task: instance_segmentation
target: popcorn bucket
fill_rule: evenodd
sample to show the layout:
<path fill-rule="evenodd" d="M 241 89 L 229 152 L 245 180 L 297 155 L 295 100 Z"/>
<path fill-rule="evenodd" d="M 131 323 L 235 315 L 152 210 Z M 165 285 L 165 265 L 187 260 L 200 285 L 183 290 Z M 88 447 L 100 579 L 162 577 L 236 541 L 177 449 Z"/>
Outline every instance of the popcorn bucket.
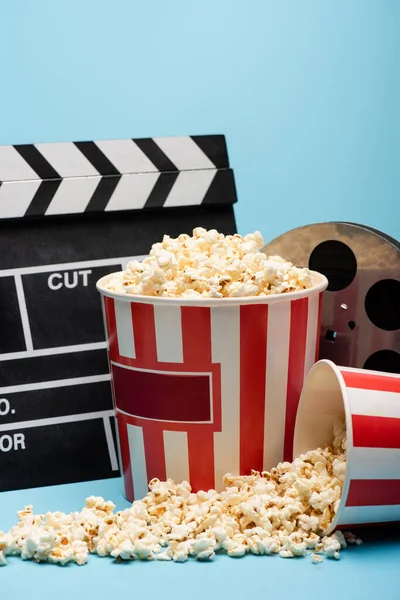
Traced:
<path fill-rule="evenodd" d="M 339 418 L 346 423 L 347 439 L 346 473 L 341 501 L 337 513 L 326 534 L 338 528 L 369 524 L 400 521 L 400 375 L 336 366 L 332 361 L 322 360 L 314 365 L 305 381 L 299 403 L 294 436 L 294 457 L 318 447 L 332 440 L 334 421 Z"/>
<path fill-rule="evenodd" d="M 264 297 L 187 299 L 122 295 L 106 290 L 106 284 L 112 274 L 101 279 L 97 285 L 102 297 L 105 318 L 113 395 L 118 427 L 120 458 L 126 498 L 131 501 L 147 494 L 149 480 L 171 478 L 176 481 L 189 480 L 194 490 L 220 488 L 224 473 L 243 474 L 272 467 L 282 459 L 290 460 L 292 456 L 294 427 L 299 397 L 305 375 L 317 359 L 322 293 L 327 286 L 327 279 L 322 275 L 314 273 L 316 284 L 311 289 Z"/>

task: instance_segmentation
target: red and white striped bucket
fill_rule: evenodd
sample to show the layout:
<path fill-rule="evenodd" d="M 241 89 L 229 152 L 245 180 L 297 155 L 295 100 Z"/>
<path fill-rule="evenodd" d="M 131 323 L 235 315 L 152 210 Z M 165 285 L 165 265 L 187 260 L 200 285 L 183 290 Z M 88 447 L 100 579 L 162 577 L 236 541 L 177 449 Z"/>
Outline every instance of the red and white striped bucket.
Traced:
<path fill-rule="evenodd" d="M 224 473 L 245 474 L 252 469 L 263 470 L 292 457 L 293 434 L 298 402 L 304 378 L 316 359 L 319 334 L 322 293 L 328 283 L 324 276 L 315 273 L 316 285 L 309 290 L 265 297 L 188 300 L 113 294 L 106 290 L 107 276 L 97 283 L 103 299 L 109 351 L 109 359 L 119 436 L 119 447 L 127 499 L 140 498 L 147 492 L 148 481 L 155 477 L 160 479 L 189 480 L 194 490 L 220 487 Z"/>
<path fill-rule="evenodd" d="M 346 474 L 340 506 L 335 518 L 326 533 L 345 526 L 359 525 L 400 521 L 400 375 L 337 366 L 331 361 L 321 360 L 313 366 L 305 381 L 299 404 L 294 436 L 294 455 L 298 456 L 307 451 L 318 447 L 332 440 L 334 420 L 339 418 L 346 423 L 347 440 Z"/>

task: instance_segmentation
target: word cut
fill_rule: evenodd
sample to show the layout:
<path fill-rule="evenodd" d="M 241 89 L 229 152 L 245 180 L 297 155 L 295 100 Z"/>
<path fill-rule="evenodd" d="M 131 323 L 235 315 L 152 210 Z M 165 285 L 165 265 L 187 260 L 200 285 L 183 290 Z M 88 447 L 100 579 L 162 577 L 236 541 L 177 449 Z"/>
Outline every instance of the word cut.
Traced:
<path fill-rule="evenodd" d="M 71 289 L 76 287 L 81 284 L 84 288 L 88 286 L 88 277 L 92 272 L 91 268 L 87 270 L 83 270 L 75 271 L 70 272 L 66 271 L 62 274 L 63 273 L 52 273 L 48 278 L 48 287 L 52 290 L 58 290 L 64 287 Z"/>
<path fill-rule="evenodd" d="M 22 433 L 15 433 L 12 435 L 5 434 L 0 436 L 0 452 L 8 452 L 11 450 L 26 450 L 25 443 L 25 435 Z"/>

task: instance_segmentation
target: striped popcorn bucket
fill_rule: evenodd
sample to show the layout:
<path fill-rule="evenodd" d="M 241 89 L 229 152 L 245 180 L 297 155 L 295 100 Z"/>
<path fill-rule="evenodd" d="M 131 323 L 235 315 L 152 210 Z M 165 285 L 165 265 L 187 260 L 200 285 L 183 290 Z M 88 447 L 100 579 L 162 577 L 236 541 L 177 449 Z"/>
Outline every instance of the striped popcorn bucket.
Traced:
<path fill-rule="evenodd" d="M 338 528 L 386 522 L 400 521 L 400 375 L 337 366 L 329 360 L 321 360 L 314 365 L 306 379 L 300 398 L 294 436 L 294 455 L 298 456 L 307 451 L 318 447 L 332 440 L 334 421 L 338 418 L 346 423 L 347 439 L 346 475 L 340 505 L 335 518 L 326 532 L 327 534 Z"/>
<path fill-rule="evenodd" d="M 107 277 L 101 279 L 97 286 L 102 295 L 107 335 L 112 388 L 118 427 L 120 456 L 126 499 L 142 498 L 147 493 L 149 480 L 171 478 L 176 481 L 189 480 L 194 490 L 220 488 L 224 473 L 247 474 L 252 469 L 262 470 L 292 456 L 294 426 L 298 402 L 305 374 L 315 362 L 319 335 L 322 293 L 328 284 L 324 275 L 314 274 L 317 284 L 309 290 L 260 298 L 182 299 L 121 295 L 106 291 Z"/>

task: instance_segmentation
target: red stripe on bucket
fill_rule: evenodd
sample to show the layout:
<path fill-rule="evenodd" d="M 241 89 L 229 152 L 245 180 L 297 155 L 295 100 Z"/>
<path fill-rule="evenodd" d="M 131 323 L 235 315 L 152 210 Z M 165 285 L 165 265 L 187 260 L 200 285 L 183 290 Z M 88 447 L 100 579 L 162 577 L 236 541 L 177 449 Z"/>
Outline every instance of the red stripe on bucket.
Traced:
<path fill-rule="evenodd" d="M 341 370 L 346 386 L 351 388 L 366 389 L 378 391 L 382 391 L 400 393 L 400 377 L 393 377 L 365 372 L 356 372 Z"/>
<path fill-rule="evenodd" d="M 143 435 L 145 455 L 146 462 L 147 482 L 154 478 L 158 478 L 162 481 L 166 481 L 166 469 L 164 444 L 163 431 L 159 424 L 151 423 L 151 422 L 144 427 L 143 428 Z"/>
<path fill-rule="evenodd" d="M 190 483 L 194 491 L 215 489 L 214 466 L 214 433 L 209 429 L 191 427 L 188 436 L 189 470 Z"/>
<path fill-rule="evenodd" d="M 205 307 L 182 307 L 181 310 L 182 335 L 183 339 L 183 353 L 185 366 L 193 365 L 194 371 L 200 371 L 204 364 L 204 371 L 210 371 L 211 361 L 211 324 L 210 309 Z"/>
<path fill-rule="evenodd" d="M 396 418 L 374 416 L 358 415 L 352 415 L 353 431 L 353 445 L 358 447 L 377 448 L 400 448 L 400 419 Z"/>
<path fill-rule="evenodd" d="M 293 439 L 295 422 L 301 390 L 304 378 L 304 368 L 306 351 L 308 311 L 308 298 L 291 301 L 290 331 L 288 373 L 286 403 L 285 437 L 284 444 L 284 460 L 288 461 L 292 460 L 293 450 Z"/>
<path fill-rule="evenodd" d="M 211 332 L 211 317 L 209 308 L 197 307 L 182 307 L 181 312 L 182 336 L 183 357 L 185 366 L 196 371 L 204 369 L 204 372 L 211 372 L 212 351 Z M 204 427 L 192 426 L 188 425 L 188 455 L 190 482 L 194 490 L 214 488 L 214 439 L 212 431 Z M 192 398 L 188 397 L 186 402 L 191 402 Z"/>
<path fill-rule="evenodd" d="M 121 456 L 121 461 L 122 463 L 121 468 L 124 481 L 125 496 L 129 501 L 133 502 L 134 496 L 133 480 L 132 473 L 131 464 L 129 443 L 126 423 L 123 416 L 117 413 L 117 420 L 119 440 L 119 444 Z"/>
<path fill-rule="evenodd" d="M 155 329 L 154 314 L 154 310 L 153 306 L 149 304 L 138 303 L 132 302 L 131 307 L 132 319 L 135 343 L 136 361 L 136 366 L 143 366 L 148 369 L 153 369 L 157 370 L 159 366 L 157 359 L 157 353 Z"/>
<path fill-rule="evenodd" d="M 351 480 L 346 505 L 347 507 L 354 506 L 373 506 L 396 505 L 400 504 L 400 480 L 387 480 L 376 479 L 372 480 Z"/>
<path fill-rule="evenodd" d="M 268 305 L 240 306 L 240 474 L 248 474 L 253 469 L 263 471 L 265 398 L 266 386 L 266 367 L 268 312 Z"/>

